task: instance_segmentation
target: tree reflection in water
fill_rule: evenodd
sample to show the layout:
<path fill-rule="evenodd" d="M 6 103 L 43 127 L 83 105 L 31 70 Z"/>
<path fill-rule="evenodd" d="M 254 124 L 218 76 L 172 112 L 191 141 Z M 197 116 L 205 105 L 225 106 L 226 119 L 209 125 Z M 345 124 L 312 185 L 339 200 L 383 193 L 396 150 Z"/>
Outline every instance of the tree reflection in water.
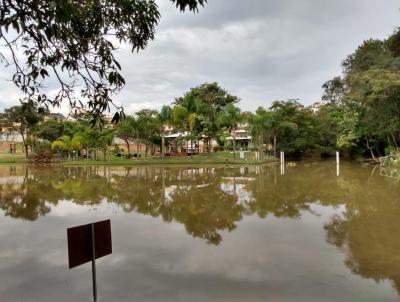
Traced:
<path fill-rule="evenodd" d="M 378 281 L 389 278 L 400 293 L 400 240 L 398 236 L 400 232 L 400 189 L 399 184 L 377 174 L 371 175 L 371 169 L 366 169 L 354 164 L 342 164 L 340 177 L 336 177 L 335 165 L 325 164 L 301 164 L 287 167 L 285 175 L 280 175 L 278 166 L 230 168 L 226 167 L 212 168 L 134 167 L 127 168 L 109 167 L 90 167 L 46 168 L 20 167 L 7 170 L 3 167 L 0 171 L 0 207 L 6 216 L 30 220 L 34 220 L 47 213 L 61 201 L 66 200 L 77 204 L 93 206 L 106 202 L 116 204 L 127 212 L 135 212 L 161 218 L 166 222 L 174 221 L 185 225 L 186 232 L 211 244 L 217 245 L 221 243 L 224 231 L 233 231 L 245 215 L 258 215 L 261 219 L 271 215 L 278 218 L 300 219 L 305 211 L 318 215 L 312 207 L 318 205 L 336 208 L 336 212 L 324 226 L 327 242 L 343 250 L 346 255 L 345 265 L 354 273 Z"/>

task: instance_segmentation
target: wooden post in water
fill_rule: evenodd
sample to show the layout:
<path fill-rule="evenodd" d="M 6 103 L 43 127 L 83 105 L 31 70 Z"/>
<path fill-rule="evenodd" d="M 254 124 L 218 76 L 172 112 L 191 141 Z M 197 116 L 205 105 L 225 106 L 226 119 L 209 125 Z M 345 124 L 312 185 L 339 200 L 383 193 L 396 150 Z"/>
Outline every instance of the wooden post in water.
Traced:
<path fill-rule="evenodd" d="M 285 156 L 283 151 L 281 151 L 280 154 L 281 171 L 281 175 L 284 175 L 285 173 Z"/>
<path fill-rule="evenodd" d="M 336 155 L 336 172 L 337 176 L 340 176 L 340 154 L 337 150 Z"/>

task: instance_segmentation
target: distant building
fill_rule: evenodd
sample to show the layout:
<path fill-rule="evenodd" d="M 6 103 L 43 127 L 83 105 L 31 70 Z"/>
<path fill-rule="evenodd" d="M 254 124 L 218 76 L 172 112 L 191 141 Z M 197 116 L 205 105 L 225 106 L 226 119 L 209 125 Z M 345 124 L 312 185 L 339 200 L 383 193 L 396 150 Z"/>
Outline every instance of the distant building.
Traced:
<path fill-rule="evenodd" d="M 249 146 L 250 146 L 252 141 L 252 137 L 249 132 L 249 125 L 247 124 L 240 124 L 234 132 L 233 131 L 231 132 L 229 137 L 226 138 L 226 141 L 227 145 L 233 145 L 234 135 L 235 137 L 235 142 L 238 149 L 244 150 L 248 150 Z"/>
<path fill-rule="evenodd" d="M 0 153 L 12 153 L 23 152 L 22 142 L 23 142 L 21 134 L 20 134 L 16 132 L 9 132 L 4 129 L 2 130 L 4 131 L 0 131 Z"/>
<path fill-rule="evenodd" d="M 322 107 L 324 106 L 329 102 L 325 101 L 319 101 L 321 102 L 316 102 L 310 105 L 308 108 L 314 113 L 318 112 L 321 108 Z"/>
<path fill-rule="evenodd" d="M 60 121 L 64 121 L 66 119 L 64 115 L 60 113 L 50 113 L 46 115 L 45 115 L 44 119 L 45 121 L 49 120 L 53 120 L 53 119 L 62 122 Z"/>

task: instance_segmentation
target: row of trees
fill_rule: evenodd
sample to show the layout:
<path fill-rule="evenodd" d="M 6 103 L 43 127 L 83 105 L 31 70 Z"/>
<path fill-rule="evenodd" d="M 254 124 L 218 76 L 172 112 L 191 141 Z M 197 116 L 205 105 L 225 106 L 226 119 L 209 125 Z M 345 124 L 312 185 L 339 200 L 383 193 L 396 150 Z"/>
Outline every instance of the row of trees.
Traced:
<path fill-rule="evenodd" d="M 354 155 L 368 155 L 373 158 L 399 149 L 400 141 L 399 101 L 400 97 L 400 31 L 396 31 L 386 40 L 367 40 L 342 63 L 343 74 L 324 84 L 325 93 L 322 99 L 323 103 L 313 108 L 305 108 L 296 101 L 277 101 L 269 108 L 259 108 L 256 113 L 242 113 L 236 106 L 238 98 L 229 94 L 216 84 L 205 84 L 192 89 L 180 98 L 176 99 L 172 107 L 165 107 L 159 112 L 145 110 L 134 117 L 127 117 L 118 127 L 105 126 L 105 134 L 97 128 L 87 130 L 87 120 L 76 132 L 59 135 L 53 148 L 66 150 L 70 154 L 77 149 L 105 149 L 113 135 L 118 135 L 127 142 L 128 148 L 131 140 L 146 142 L 146 147 L 159 145 L 163 156 L 165 152 L 164 128 L 168 123 L 178 130 L 190 133 L 186 138 L 192 141 L 201 139 L 210 151 L 213 139 L 223 144 L 224 131 L 233 130 L 244 120 L 248 122 L 254 137 L 254 143 L 263 154 L 265 144 L 273 145 L 273 154 L 282 149 L 290 154 L 300 156 L 309 151 L 316 150 L 326 155 L 338 148 Z M 14 65 L 16 71 L 11 79 L 24 95 L 24 105 L 7 109 L 1 116 L 1 128 L 20 133 L 27 153 L 30 146 L 36 146 L 34 138 L 46 139 L 37 134 L 35 129 L 43 120 L 47 110 L 38 110 L 38 104 L 56 106 L 68 99 L 73 109 L 81 109 L 81 99 L 86 100 L 92 122 L 113 105 L 112 96 L 124 86 L 125 82 L 120 71 L 121 67 L 114 56 L 114 52 L 122 42 L 128 43 L 135 51 L 143 49 L 154 39 L 155 29 L 160 17 L 160 12 L 154 1 L 132 1 L 117 3 L 111 6 L 104 3 L 54 1 L 50 5 L 44 1 L 32 8 L 28 1 L 8 0 L 1 7 L 0 39 L 12 55 L 10 60 L 4 59 L 4 63 Z M 181 11 L 188 10 L 195 12 L 206 4 L 207 0 L 171 0 Z M 52 98 L 44 91 L 46 81 L 54 78 L 61 87 Z M 113 120 L 117 122 L 124 116 L 117 107 Z M 25 50 L 16 55 L 21 46 Z M 75 90 L 79 87 L 80 93 Z"/>
<path fill-rule="evenodd" d="M 400 31 L 395 31 L 387 40 L 367 40 L 352 54 L 345 59 L 342 65 L 344 74 L 325 83 L 322 101 L 307 107 L 295 100 L 276 101 L 268 108 L 260 107 L 254 113 L 241 111 L 237 105 L 239 98 L 227 92 L 216 83 L 207 83 L 193 88 L 177 99 L 169 106 L 165 106 L 160 110 L 141 110 L 133 116 L 127 116 L 116 125 L 109 123 L 92 125 L 92 117 L 80 116 L 73 122 L 47 118 L 50 114 L 47 109 L 39 108 L 33 103 L 27 103 L 7 109 L 0 115 L 0 125 L 3 132 L 19 133 L 22 138 L 27 156 L 29 147 L 38 149 L 47 143 L 55 151 L 62 151 L 68 155 L 84 153 L 97 159 L 97 151 L 102 150 L 105 157 L 116 136 L 125 142 L 129 154 L 133 142 L 138 144 L 138 149 L 145 144 L 144 156 L 158 152 L 165 157 L 165 130 L 168 125 L 184 135 L 183 139 L 192 142 L 203 141 L 207 153 L 211 151 L 212 142 L 217 141 L 220 146 L 225 146 L 227 136 L 233 135 L 233 150 L 235 154 L 235 131 L 240 124 L 247 124 L 253 138 L 253 148 L 259 151 L 262 156 L 268 148 L 274 156 L 280 149 L 289 155 L 299 157 L 311 152 L 328 155 L 339 149 L 353 155 L 376 157 L 400 150 Z"/>
<path fill-rule="evenodd" d="M 230 94 L 216 83 L 208 83 L 191 89 L 181 97 L 176 99 L 171 106 L 163 106 L 160 111 L 147 109 L 139 111 L 133 116 L 127 116 L 121 121 L 115 125 L 110 122 L 92 125 L 90 116 L 84 115 L 76 116 L 74 121 L 63 120 L 57 115 L 51 115 L 47 110 L 36 107 L 34 104 L 17 106 L 7 109 L 0 116 L 0 124 L 4 132 L 18 133 L 22 138 L 27 157 L 30 148 L 38 152 L 46 148 L 61 152 L 70 157 L 74 155 L 84 155 L 91 158 L 98 158 L 98 151 L 102 152 L 105 158 L 109 152 L 115 138 L 120 138 L 125 142 L 129 155 L 131 151 L 131 143 L 137 144 L 136 149 L 145 155 L 153 154 L 159 151 L 161 155 L 165 157 L 165 132 L 167 126 L 182 134 L 182 139 L 192 142 L 191 150 L 194 142 L 203 141 L 205 152 L 211 152 L 212 142 L 217 141 L 221 147 L 226 146 L 226 138 L 232 134 L 234 155 L 236 150 L 235 131 L 240 124 L 247 124 L 254 139 L 254 148 L 264 154 L 266 145 L 271 144 L 274 156 L 281 148 L 293 155 L 301 155 L 310 150 L 326 148 L 330 142 L 333 151 L 335 144 L 328 141 L 322 141 L 317 138 L 326 137 L 320 133 L 325 129 L 321 124 L 320 116 L 294 100 L 274 102 L 270 109 L 260 108 L 254 113 L 242 112 L 237 105 L 239 98 Z M 144 144 L 146 150 L 140 150 Z"/>
<path fill-rule="evenodd" d="M 54 151 L 62 151 L 70 157 L 81 152 L 96 158 L 98 149 L 102 151 L 105 157 L 115 138 L 119 138 L 124 141 L 130 155 L 132 142 L 137 143 L 137 149 L 145 155 L 154 154 L 158 150 L 165 157 L 165 131 L 167 126 L 172 127 L 183 134 L 183 139 L 194 141 L 202 140 L 207 147 L 207 151 L 211 152 L 211 143 L 218 137 L 220 133 L 234 128 L 241 119 L 240 109 L 234 105 L 239 101 L 237 97 L 231 95 L 216 83 L 210 83 L 193 88 L 182 97 L 175 100 L 173 106 L 164 106 L 160 111 L 147 109 L 139 111 L 133 116 L 127 116 L 116 125 L 104 119 L 102 124 L 92 124 L 92 116 L 86 115 L 76 116 L 74 121 L 65 121 L 32 103 L 11 107 L 0 114 L 0 125 L 3 133 L 16 134 L 21 135 L 27 158 L 29 149 L 39 150 L 48 146 Z M 142 145 L 145 145 L 145 150 L 141 150 Z"/>
<path fill-rule="evenodd" d="M 215 83 L 200 86 L 192 89 L 181 98 L 177 99 L 172 106 L 164 106 L 160 111 L 152 110 L 141 110 L 133 116 L 129 116 L 115 125 L 109 122 L 101 125 L 93 125 L 89 116 L 82 115 L 71 121 L 61 119 L 57 116 L 34 106 L 21 105 L 10 108 L 0 115 L 0 124 L 4 133 L 17 133 L 21 136 L 27 157 L 30 149 L 39 152 L 44 149 L 50 149 L 61 152 L 69 157 L 76 155 L 84 155 L 91 158 L 98 158 L 98 151 L 102 152 L 105 158 L 109 152 L 115 138 L 120 138 L 125 142 L 129 155 L 131 151 L 131 143 L 137 144 L 136 149 L 146 155 L 153 154 L 159 151 L 161 155 L 165 157 L 165 130 L 167 125 L 182 133 L 183 139 L 193 142 L 201 140 L 205 144 L 205 152 L 211 152 L 211 142 L 217 141 L 220 146 L 226 146 L 226 137 L 232 135 L 234 155 L 236 150 L 235 131 L 240 124 L 247 124 L 253 138 L 253 148 L 264 154 L 267 145 L 271 146 L 271 153 L 276 156 L 277 150 L 284 150 L 289 154 L 299 156 L 311 150 L 317 150 L 325 154 L 334 151 L 336 146 L 335 139 L 335 127 L 326 123 L 334 124 L 330 109 L 333 105 L 325 105 L 316 112 L 294 100 L 274 102 L 270 109 L 260 108 L 254 113 L 242 112 L 236 105 L 238 98 L 229 94 Z M 145 149 L 141 150 L 144 144 Z"/>

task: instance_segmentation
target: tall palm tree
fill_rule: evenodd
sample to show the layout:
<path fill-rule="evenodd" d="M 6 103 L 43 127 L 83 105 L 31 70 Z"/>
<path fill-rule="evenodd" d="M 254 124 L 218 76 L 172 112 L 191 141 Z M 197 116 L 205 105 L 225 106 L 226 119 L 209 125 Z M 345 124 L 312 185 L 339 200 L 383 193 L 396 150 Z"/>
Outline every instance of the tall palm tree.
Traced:
<path fill-rule="evenodd" d="M 233 155 L 235 161 L 236 154 L 235 156 L 236 150 L 236 132 L 238 125 L 242 122 L 243 118 L 241 114 L 240 108 L 237 107 L 233 104 L 229 104 L 224 108 L 224 112 L 222 112 L 219 116 L 219 123 L 221 126 L 225 126 L 228 128 L 232 135 L 233 141 Z"/>
<path fill-rule="evenodd" d="M 258 137 L 258 144 L 259 158 L 262 160 L 264 157 L 263 147 L 265 135 L 268 133 L 269 129 L 269 121 L 271 118 L 271 112 L 267 111 L 263 107 L 259 107 L 256 111 L 256 113 L 249 116 L 248 121 L 249 122 L 253 138 L 254 137 Z"/>
<path fill-rule="evenodd" d="M 171 122 L 172 116 L 172 110 L 170 106 L 165 106 L 167 105 L 163 106 L 159 114 L 158 113 L 158 118 L 160 123 L 160 127 L 161 141 L 162 139 L 161 146 L 161 151 L 162 156 L 163 160 L 165 157 L 165 126 L 169 123 Z"/>

